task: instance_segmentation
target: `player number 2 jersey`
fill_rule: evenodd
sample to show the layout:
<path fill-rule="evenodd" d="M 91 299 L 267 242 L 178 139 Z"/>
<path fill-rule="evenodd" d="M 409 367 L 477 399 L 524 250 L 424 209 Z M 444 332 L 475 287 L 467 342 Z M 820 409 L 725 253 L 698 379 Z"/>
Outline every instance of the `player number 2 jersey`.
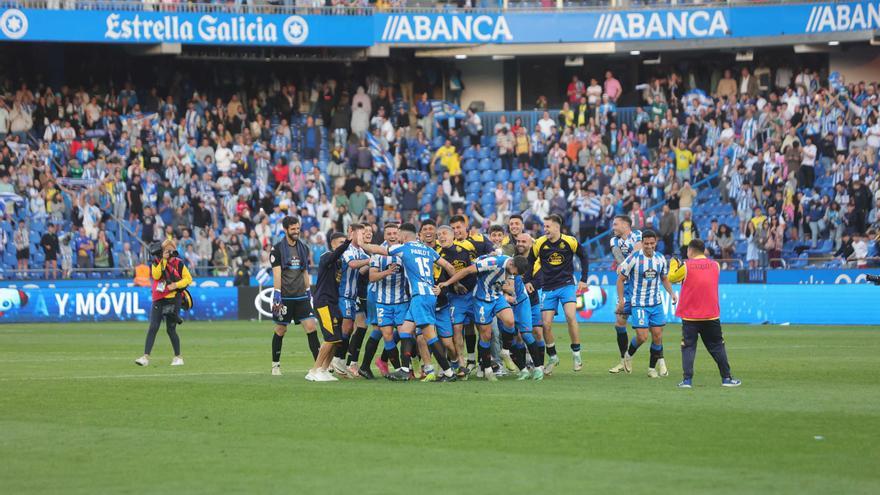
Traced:
<path fill-rule="evenodd" d="M 370 284 L 376 295 L 376 302 L 380 304 L 399 304 L 409 301 L 409 297 L 406 286 L 406 280 L 401 258 L 394 256 L 390 256 L 372 255 L 370 263 L 370 268 L 374 268 L 381 271 L 388 269 L 390 265 L 395 264 L 401 267 L 397 272 Z"/>

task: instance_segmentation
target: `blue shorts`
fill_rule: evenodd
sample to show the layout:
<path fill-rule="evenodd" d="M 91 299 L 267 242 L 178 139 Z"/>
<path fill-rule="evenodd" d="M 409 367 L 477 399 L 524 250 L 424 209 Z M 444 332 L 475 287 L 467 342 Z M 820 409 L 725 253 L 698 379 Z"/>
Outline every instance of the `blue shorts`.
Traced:
<path fill-rule="evenodd" d="M 397 327 L 403 324 L 409 305 L 408 303 L 386 304 L 377 303 L 375 313 L 377 324 L 380 327 Z"/>
<path fill-rule="evenodd" d="M 630 324 L 635 329 L 639 328 L 662 327 L 666 325 L 666 319 L 662 304 L 649 307 L 632 307 L 632 314 L 630 317 Z"/>
<path fill-rule="evenodd" d="M 556 312 L 560 304 L 564 305 L 568 303 L 576 303 L 576 286 L 572 284 L 557 288 L 549 291 L 545 290 L 542 296 L 542 311 L 552 311 Z"/>
<path fill-rule="evenodd" d="M 470 294 L 459 295 L 459 294 L 450 293 L 448 296 L 450 313 L 453 325 L 458 325 L 472 323 L 474 322 L 474 297 Z"/>
<path fill-rule="evenodd" d="M 421 328 L 428 325 L 436 325 L 436 296 L 430 295 L 414 295 L 410 301 L 408 309 L 406 313 L 405 320 L 414 322 L 417 328 Z"/>
<path fill-rule="evenodd" d="M 343 319 L 354 320 L 357 313 L 357 303 L 356 299 L 352 299 L 340 297 L 339 300 L 339 307 Z"/>
<path fill-rule="evenodd" d="M 626 284 L 624 288 L 624 303 L 623 312 L 617 314 L 628 317 L 632 315 L 632 309 L 630 301 L 632 300 L 632 284 Z"/>
<path fill-rule="evenodd" d="M 522 333 L 531 332 L 534 325 L 533 319 L 534 315 L 529 299 L 527 298 L 513 306 L 515 325 L 516 332 Z"/>
<path fill-rule="evenodd" d="M 493 301 L 484 301 L 474 298 L 476 311 L 474 322 L 479 325 L 486 325 L 491 324 L 494 317 L 503 310 L 510 308 L 510 306 L 505 297 L 499 297 Z"/>
<path fill-rule="evenodd" d="M 543 322 L 540 302 L 533 304 L 529 300 L 530 304 L 532 327 L 543 327 Z"/>
<path fill-rule="evenodd" d="M 378 322 L 377 313 L 378 304 L 376 301 L 377 295 L 374 291 L 369 291 L 367 295 L 366 312 L 367 325 L 378 326 Z"/>
<path fill-rule="evenodd" d="M 441 338 L 453 338 L 453 325 L 451 317 L 450 305 L 435 311 L 436 327 L 437 334 Z"/>

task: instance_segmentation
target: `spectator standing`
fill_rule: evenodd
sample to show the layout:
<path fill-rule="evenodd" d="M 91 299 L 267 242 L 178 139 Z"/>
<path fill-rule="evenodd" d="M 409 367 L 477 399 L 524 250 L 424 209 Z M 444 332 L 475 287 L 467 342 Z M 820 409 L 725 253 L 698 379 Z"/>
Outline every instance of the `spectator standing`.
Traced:
<path fill-rule="evenodd" d="M 604 88 L 604 92 L 612 102 L 616 103 L 622 93 L 622 87 L 620 82 L 616 79 L 611 71 L 606 71 L 605 76 Z"/>
<path fill-rule="evenodd" d="M 13 242 L 16 250 L 17 270 L 17 274 L 22 277 L 26 276 L 29 264 L 30 252 L 30 237 L 27 224 L 23 221 L 19 221 L 17 228 L 13 235 Z"/>
<path fill-rule="evenodd" d="M 691 211 L 686 211 L 683 216 L 684 217 L 678 227 L 679 236 L 680 256 L 684 258 L 687 254 L 687 249 L 692 239 L 699 239 L 699 233 L 697 225 L 691 218 Z"/>
<path fill-rule="evenodd" d="M 44 267 L 46 271 L 47 278 L 58 278 L 58 268 L 59 240 L 56 234 L 56 225 L 51 223 L 47 227 L 47 232 L 41 237 L 40 244 L 44 253 L 45 259 L 45 263 Z"/>

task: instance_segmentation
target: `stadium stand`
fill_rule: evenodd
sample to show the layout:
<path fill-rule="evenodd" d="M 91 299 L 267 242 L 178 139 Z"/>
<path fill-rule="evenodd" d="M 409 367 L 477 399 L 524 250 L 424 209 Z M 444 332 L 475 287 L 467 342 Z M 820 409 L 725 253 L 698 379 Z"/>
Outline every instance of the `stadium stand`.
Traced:
<path fill-rule="evenodd" d="M 384 221 L 443 219 L 460 211 L 484 228 L 505 222 L 511 213 L 522 213 L 529 230 L 539 233 L 544 215 L 562 214 L 570 231 L 589 243 L 598 268 L 611 268 L 607 235 L 613 215 L 630 214 L 636 227 L 659 230 L 665 254 L 676 252 L 694 234 L 706 239 L 712 253 L 734 267 L 770 267 L 866 265 L 877 249 L 873 241 L 880 219 L 877 172 L 879 133 L 877 84 L 821 79 L 817 71 L 778 72 L 774 89 L 758 87 L 751 66 L 720 74 L 705 88 L 691 87 L 672 71 L 639 86 L 641 107 L 616 107 L 624 87 L 610 71 L 603 82 L 573 80 L 563 92 L 563 109 L 548 109 L 540 99 L 532 112 L 478 112 L 426 97 L 439 81 L 420 82 L 411 101 L 404 100 L 400 83 L 386 83 L 377 71 L 338 80 L 313 76 L 307 80 L 267 75 L 207 82 L 190 67 L 164 68 L 160 83 L 122 79 L 50 87 L 38 73 L 4 81 L 0 103 L 0 129 L 6 144 L 0 152 L 0 243 L 3 278 L 79 277 L 130 274 L 141 259 L 144 242 L 175 237 L 196 273 L 226 275 L 249 258 L 265 266 L 268 247 L 284 215 L 301 214 L 315 257 L 326 249 L 325 233 L 357 221 L 381 226 Z M 46 270 L 48 259 L 57 258 L 61 274 Z"/>

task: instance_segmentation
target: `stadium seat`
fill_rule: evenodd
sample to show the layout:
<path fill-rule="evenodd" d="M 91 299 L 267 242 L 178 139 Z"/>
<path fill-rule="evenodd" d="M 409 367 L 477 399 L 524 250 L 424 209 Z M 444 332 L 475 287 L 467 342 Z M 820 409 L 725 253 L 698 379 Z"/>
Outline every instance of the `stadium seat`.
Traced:
<path fill-rule="evenodd" d="M 480 177 L 480 181 L 485 183 L 486 182 L 492 181 L 494 178 L 494 173 L 490 170 L 486 170 L 481 173 Z"/>
<path fill-rule="evenodd" d="M 510 180 L 514 182 L 519 182 L 523 180 L 523 173 L 521 169 L 517 168 L 517 169 L 513 170 L 510 176 Z"/>
<path fill-rule="evenodd" d="M 479 165 L 479 169 L 482 173 L 482 171 L 492 170 L 493 168 L 493 164 L 491 160 L 487 158 L 484 158 L 480 160 Z"/>
<path fill-rule="evenodd" d="M 471 170 L 469 171 L 468 171 L 465 177 L 466 182 L 470 184 L 471 183 L 477 183 L 480 179 L 480 175 L 478 171 L 476 170 Z"/>
<path fill-rule="evenodd" d="M 509 178 L 509 172 L 505 169 L 501 169 L 496 171 L 495 176 L 495 181 L 498 182 L 507 182 Z"/>
<path fill-rule="evenodd" d="M 473 171 L 477 170 L 479 166 L 479 161 L 475 158 L 470 158 L 465 161 L 463 166 L 463 170 L 467 172 Z"/>
<path fill-rule="evenodd" d="M 472 147 L 467 147 L 469 148 L 465 149 L 462 155 L 462 159 L 468 160 L 476 158 L 476 153 L 474 148 Z"/>
<path fill-rule="evenodd" d="M 490 149 L 486 147 L 482 147 L 479 151 L 478 154 L 478 158 L 481 160 L 487 159 L 491 157 Z"/>

